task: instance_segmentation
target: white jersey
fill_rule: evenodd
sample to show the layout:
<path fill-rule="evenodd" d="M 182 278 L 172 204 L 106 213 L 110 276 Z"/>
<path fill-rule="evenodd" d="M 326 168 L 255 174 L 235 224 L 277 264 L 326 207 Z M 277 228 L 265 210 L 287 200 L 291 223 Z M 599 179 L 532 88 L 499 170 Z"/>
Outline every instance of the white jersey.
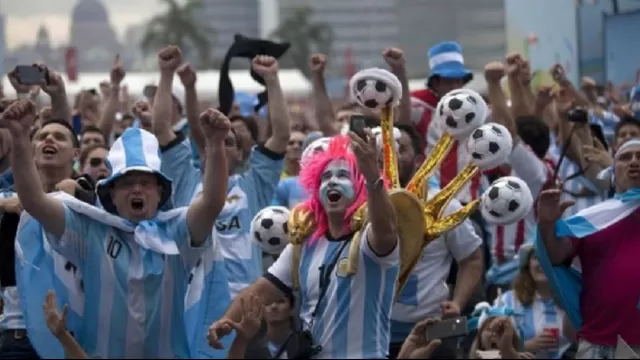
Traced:
<path fill-rule="evenodd" d="M 347 260 L 350 244 L 341 246 L 348 238 L 334 240 L 323 237 L 310 244 L 305 242 L 301 253 L 299 270 L 300 288 L 300 315 L 304 328 L 312 332 L 314 344 L 322 347 L 321 351 L 315 358 L 330 359 L 387 359 L 390 340 L 390 316 L 396 282 L 399 270 L 399 252 L 397 247 L 388 255 L 381 257 L 373 252 L 368 243 L 365 228 L 360 246 L 360 252 L 356 274 L 352 276 L 346 276 L 341 270 L 340 263 Z M 289 244 L 268 271 L 266 278 L 290 289 L 292 288 L 291 272 L 293 247 Z M 315 320 L 312 315 L 318 302 L 320 288 L 321 266 L 325 268 L 338 257 L 337 253 L 342 248 L 339 258 L 332 272 L 326 293 L 319 306 Z"/>
<path fill-rule="evenodd" d="M 461 224 L 429 244 L 422 252 L 422 256 L 410 276 L 400 296 L 393 306 L 392 315 L 392 343 L 400 343 L 404 341 L 416 323 L 428 317 L 440 316 L 440 304 L 449 298 L 449 289 L 446 283 L 453 258 L 458 262 L 465 259 L 482 245 L 482 240 L 476 233 L 470 220 L 467 219 Z M 445 215 L 450 214 L 461 208 L 461 204 L 454 198 L 445 211 Z M 431 199 L 438 192 L 430 190 L 428 195 Z"/>

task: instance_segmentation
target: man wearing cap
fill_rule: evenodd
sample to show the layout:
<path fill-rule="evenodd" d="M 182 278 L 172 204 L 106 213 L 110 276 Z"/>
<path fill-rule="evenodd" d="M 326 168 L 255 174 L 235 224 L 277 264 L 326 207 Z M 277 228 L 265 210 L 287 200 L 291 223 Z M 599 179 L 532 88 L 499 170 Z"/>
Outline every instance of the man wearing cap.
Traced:
<path fill-rule="evenodd" d="M 206 156 L 208 169 L 216 167 L 219 171 L 206 172 L 203 178 L 203 191 L 190 206 L 166 212 L 157 211 L 170 199 L 173 182 L 160 171 L 158 142 L 152 134 L 140 129 L 128 129 L 114 144 L 108 156 L 112 175 L 98 183 L 96 191 L 104 210 L 88 205 L 62 193 L 51 196 L 45 194 L 34 163 L 29 133 L 35 118 L 35 105 L 26 99 L 13 104 L 4 114 L 1 125 L 11 132 L 13 139 L 11 163 L 21 165 L 14 168 L 15 187 L 24 209 L 41 226 L 47 241 L 52 248 L 77 266 L 84 276 L 84 299 L 81 324 L 75 335 L 89 356 L 104 358 L 187 358 L 191 356 L 184 318 L 184 301 L 190 273 L 206 249 L 211 246 L 211 228 L 224 203 L 226 185 L 224 140 L 230 128 L 228 119 L 215 110 L 207 110 L 201 117 L 203 131 L 207 140 Z"/>

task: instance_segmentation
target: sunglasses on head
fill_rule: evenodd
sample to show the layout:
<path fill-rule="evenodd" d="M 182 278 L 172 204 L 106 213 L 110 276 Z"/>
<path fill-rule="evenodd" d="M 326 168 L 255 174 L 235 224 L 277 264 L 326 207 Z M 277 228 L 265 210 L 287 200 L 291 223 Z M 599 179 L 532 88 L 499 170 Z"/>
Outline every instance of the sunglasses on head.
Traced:
<path fill-rule="evenodd" d="M 89 161 L 89 165 L 92 167 L 97 167 L 103 164 L 104 162 L 105 161 L 101 158 L 90 158 Z"/>

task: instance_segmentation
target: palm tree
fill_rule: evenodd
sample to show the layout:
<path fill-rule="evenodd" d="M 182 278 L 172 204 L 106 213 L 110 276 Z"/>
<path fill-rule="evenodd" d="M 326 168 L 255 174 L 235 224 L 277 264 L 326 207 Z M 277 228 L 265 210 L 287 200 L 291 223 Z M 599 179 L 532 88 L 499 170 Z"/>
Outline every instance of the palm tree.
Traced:
<path fill-rule="evenodd" d="M 168 44 L 179 46 L 185 51 L 192 50 L 197 51 L 199 59 L 199 67 L 210 67 L 211 53 L 212 45 L 211 40 L 215 35 L 215 30 L 207 25 L 194 21 L 194 16 L 203 6 L 203 0 L 188 0 L 182 7 L 177 0 L 158 0 L 168 7 L 167 11 L 152 18 L 147 24 L 140 46 L 144 54 L 147 55 L 157 50 L 163 46 Z"/>
<path fill-rule="evenodd" d="M 313 11 L 309 6 L 294 8 L 292 13 L 281 22 L 279 26 L 271 36 L 283 41 L 289 42 L 292 45 L 284 59 L 289 58 L 293 65 L 301 71 L 305 76 L 309 77 L 311 73 L 309 63 L 310 56 L 315 52 L 320 52 L 329 56 L 331 51 L 331 47 L 333 40 L 333 30 L 328 24 L 317 22 L 313 23 L 311 19 Z"/>

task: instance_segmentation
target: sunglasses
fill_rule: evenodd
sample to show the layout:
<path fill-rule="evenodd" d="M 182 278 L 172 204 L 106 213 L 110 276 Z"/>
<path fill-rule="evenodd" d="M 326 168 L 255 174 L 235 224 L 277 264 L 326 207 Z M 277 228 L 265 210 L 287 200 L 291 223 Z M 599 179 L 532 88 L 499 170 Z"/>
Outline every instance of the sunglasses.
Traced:
<path fill-rule="evenodd" d="M 105 161 L 101 158 L 90 158 L 89 161 L 89 165 L 92 167 L 97 167 L 103 164 L 104 162 Z"/>
<path fill-rule="evenodd" d="M 303 141 L 298 141 L 290 140 L 288 143 L 288 145 L 292 146 L 297 144 L 297 145 L 301 146 L 303 145 Z"/>

